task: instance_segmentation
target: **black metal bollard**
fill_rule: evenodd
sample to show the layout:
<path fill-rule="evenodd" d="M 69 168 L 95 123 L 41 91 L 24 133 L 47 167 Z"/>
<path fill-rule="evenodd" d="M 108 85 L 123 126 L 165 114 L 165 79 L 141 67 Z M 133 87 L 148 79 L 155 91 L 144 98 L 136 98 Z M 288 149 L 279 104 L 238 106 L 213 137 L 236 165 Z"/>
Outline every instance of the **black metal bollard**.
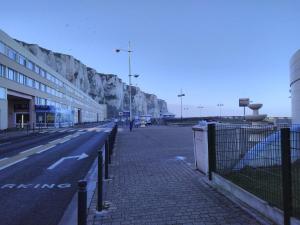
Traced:
<path fill-rule="evenodd" d="M 108 136 L 109 143 L 110 155 L 114 154 L 113 153 L 113 139 L 112 134 L 111 132 Z"/>
<path fill-rule="evenodd" d="M 111 150 L 112 150 L 110 146 L 109 138 L 109 134 L 105 142 L 105 149 L 108 149 L 107 153 L 108 151 L 108 163 L 111 164 Z"/>
<path fill-rule="evenodd" d="M 293 202 L 292 193 L 292 183 L 291 162 L 291 148 L 290 143 L 291 139 L 290 134 L 290 128 L 282 128 L 281 131 L 281 155 L 282 167 L 281 165 L 282 173 L 282 191 L 284 219 L 284 225 L 290 225 L 291 223 L 290 219 L 292 216 L 293 207 L 292 202 Z"/>
<path fill-rule="evenodd" d="M 215 172 L 216 170 L 216 129 L 215 124 L 209 124 L 208 127 L 208 147 L 209 163 L 209 180 L 212 180 L 212 172 Z"/>
<path fill-rule="evenodd" d="M 78 225 L 86 225 L 87 223 L 87 191 L 86 189 L 87 183 L 85 180 L 81 180 L 79 181 L 78 182 Z"/>
<path fill-rule="evenodd" d="M 102 169 L 103 163 L 102 150 L 99 150 L 98 153 L 98 174 L 97 191 L 98 195 L 97 202 L 97 209 L 98 211 L 102 211 L 103 207 L 103 173 Z"/>
<path fill-rule="evenodd" d="M 108 141 L 106 139 L 105 144 L 105 179 L 108 179 L 108 164 L 111 163 L 110 158 L 110 149 L 108 145 Z"/>

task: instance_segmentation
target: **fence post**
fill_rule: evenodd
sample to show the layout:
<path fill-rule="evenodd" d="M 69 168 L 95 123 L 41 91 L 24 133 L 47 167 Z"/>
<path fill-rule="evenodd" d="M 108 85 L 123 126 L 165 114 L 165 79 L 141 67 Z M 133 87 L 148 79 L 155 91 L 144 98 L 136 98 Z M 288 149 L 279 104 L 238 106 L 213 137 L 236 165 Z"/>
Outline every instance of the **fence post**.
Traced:
<path fill-rule="evenodd" d="M 109 135 L 108 135 L 105 142 L 105 149 L 108 149 L 108 164 L 111 164 L 111 155 L 110 140 Z"/>
<path fill-rule="evenodd" d="M 112 163 L 110 161 L 110 149 L 108 144 L 108 140 L 106 138 L 105 145 L 105 179 L 108 179 L 108 163 Z"/>
<path fill-rule="evenodd" d="M 292 188 L 291 167 L 291 158 L 290 137 L 290 128 L 282 128 L 281 131 L 281 151 L 282 173 L 282 191 L 283 201 L 284 221 L 284 225 L 290 225 L 290 218 L 292 215 Z"/>
<path fill-rule="evenodd" d="M 103 207 L 103 175 L 102 167 L 103 165 L 103 161 L 102 150 L 99 150 L 98 153 L 98 174 L 97 191 L 98 196 L 97 201 L 97 209 L 98 211 L 102 211 Z"/>
<path fill-rule="evenodd" d="M 87 223 L 87 189 L 86 191 L 87 182 L 83 180 L 79 180 L 81 181 L 78 181 L 78 225 L 86 225 Z"/>
<path fill-rule="evenodd" d="M 216 168 L 216 148 L 215 150 L 216 143 L 216 139 L 215 124 L 208 124 L 208 152 L 209 174 L 209 180 L 212 180 L 212 172 L 215 172 Z"/>

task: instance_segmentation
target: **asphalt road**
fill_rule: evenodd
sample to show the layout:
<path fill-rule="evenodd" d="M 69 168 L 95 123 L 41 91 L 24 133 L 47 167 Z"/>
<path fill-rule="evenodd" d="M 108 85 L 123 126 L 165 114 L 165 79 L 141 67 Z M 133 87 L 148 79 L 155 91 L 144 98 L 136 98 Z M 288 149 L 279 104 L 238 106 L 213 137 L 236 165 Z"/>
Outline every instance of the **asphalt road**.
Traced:
<path fill-rule="evenodd" d="M 63 132 L 47 133 L 35 137 L 29 136 L 25 139 L 17 140 L 5 145 L 0 146 L 0 225 L 54 225 L 58 224 L 66 208 L 77 190 L 77 181 L 84 178 L 91 166 L 97 155 L 97 151 L 105 141 L 107 128 L 96 127 L 98 128 L 76 129 L 67 129 Z"/>

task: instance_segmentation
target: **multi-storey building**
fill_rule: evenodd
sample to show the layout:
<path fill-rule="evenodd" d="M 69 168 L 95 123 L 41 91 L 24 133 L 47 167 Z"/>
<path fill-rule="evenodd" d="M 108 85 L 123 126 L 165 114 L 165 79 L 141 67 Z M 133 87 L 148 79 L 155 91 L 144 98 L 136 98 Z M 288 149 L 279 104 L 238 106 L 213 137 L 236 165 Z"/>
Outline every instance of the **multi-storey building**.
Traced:
<path fill-rule="evenodd" d="M 77 123 L 88 122 L 94 122 L 106 119 L 106 105 L 99 104 L 86 94 L 75 86 L 61 75 L 52 69 L 1 30 L 0 31 L 0 130 L 13 127 L 19 126 L 23 127 L 27 125 L 34 126 L 46 126 L 51 127 L 69 126 Z"/>

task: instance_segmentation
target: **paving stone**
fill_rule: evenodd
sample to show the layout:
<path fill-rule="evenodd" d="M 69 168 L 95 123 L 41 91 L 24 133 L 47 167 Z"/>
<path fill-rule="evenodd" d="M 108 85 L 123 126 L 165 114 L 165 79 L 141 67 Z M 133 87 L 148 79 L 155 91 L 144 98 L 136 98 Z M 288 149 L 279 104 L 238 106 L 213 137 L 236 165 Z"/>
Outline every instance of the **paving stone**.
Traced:
<path fill-rule="evenodd" d="M 89 210 L 89 225 L 92 225 L 91 220 L 92 218 L 95 225 L 104 224 L 122 224 L 155 225 L 160 224 L 164 225 L 211 224 L 259 224 L 255 219 L 228 199 L 206 184 L 202 179 L 205 179 L 203 175 L 194 170 L 192 132 L 191 127 L 166 127 L 162 126 L 158 127 L 139 128 L 131 132 L 124 130 L 118 133 L 116 147 L 112 158 L 113 166 L 109 166 L 109 174 L 114 178 L 110 181 L 104 183 L 104 199 L 111 203 L 111 207 L 104 216 L 95 215 L 95 210 Z M 91 208 L 96 206 L 96 193 L 93 198 Z"/>

